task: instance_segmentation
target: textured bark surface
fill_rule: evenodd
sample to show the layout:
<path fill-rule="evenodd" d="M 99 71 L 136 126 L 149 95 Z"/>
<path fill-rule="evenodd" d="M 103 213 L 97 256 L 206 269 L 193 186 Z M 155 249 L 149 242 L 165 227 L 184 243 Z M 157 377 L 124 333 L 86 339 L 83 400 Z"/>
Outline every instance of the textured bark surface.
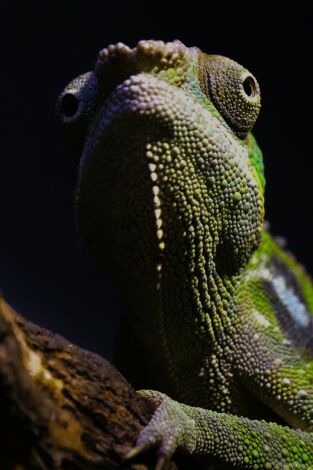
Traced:
<path fill-rule="evenodd" d="M 27 321 L 20 316 L 1 297 L 0 305 L 0 470 L 57 469 L 83 469 L 114 468 L 143 470 L 152 467 L 155 460 L 155 453 L 140 458 L 143 463 L 128 463 L 123 460 L 123 455 L 133 446 L 138 433 L 150 418 L 152 411 L 144 400 L 140 398 L 120 373 L 104 359 L 96 355 L 78 348 L 63 338 Z M 165 468 L 177 468 L 172 463 Z"/>

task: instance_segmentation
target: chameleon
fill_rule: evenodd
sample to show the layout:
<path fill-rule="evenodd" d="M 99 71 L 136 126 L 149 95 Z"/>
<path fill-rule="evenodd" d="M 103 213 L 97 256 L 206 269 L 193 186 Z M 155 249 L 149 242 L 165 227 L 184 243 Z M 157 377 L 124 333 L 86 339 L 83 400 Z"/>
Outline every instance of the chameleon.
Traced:
<path fill-rule="evenodd" d="M 264 199 L 265 179 L 262 153 L 251 131 L 259 114 L 261 103 L 259 83 L 249 71 L 234 61 L 223 56 L 207 54 L 195 47 L 187 47 L 178 40 L 170 42 L 143 40 L 132 48 L 120 42 L 99 51 L 94 70 L 75 78 L 60 95 L 57 102 L 57 115 L 65 139 L 79 158 L 74 200 L 77 224 L 81 241 L 118 286 L 125 305 L 126 314 L 120 334 L 118 363 L 142 396 L 156 408 L 150 421 L 139 434 L 136 444 L 125 457 L 130 459 L 154 447 L 157 453 L 156 470 L 163 468 L 178 448 L 183 453 L 202 457 L 207 469 L 214 461 L 217 468 L 250 469 L 313 469 L 313 285 L 304 268 L 271 232 L 264 219 Z"/>

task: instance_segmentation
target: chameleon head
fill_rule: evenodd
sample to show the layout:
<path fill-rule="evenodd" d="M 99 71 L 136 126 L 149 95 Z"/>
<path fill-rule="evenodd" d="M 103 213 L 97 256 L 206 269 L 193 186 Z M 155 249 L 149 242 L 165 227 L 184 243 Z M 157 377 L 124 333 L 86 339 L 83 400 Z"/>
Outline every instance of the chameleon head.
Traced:
<path fill-rule="evenodd" d="M 187 48 L 181 42 L 141 41 L 132 49 L 122 43 L 100 50 L 94 71 L 77 78 L 67 86 L 58 99 L 57 112 L 65 133 L 76 148 L 81 150 L 76 197 L 77 219 L 81 237 L 93 253 L 136 290 L 144 285 L 164 284 L 180 290 L 185 282 L 196 282 L 194 278 L 208 276 L 215 270 L 230 276 L 240 271 L 258 245 L 263 222 L 264 210 L 263 189 L 264 185 L 262 156 L 250 132 L 260 110 L 260 95 L 258 83 L 251 73 L 232 60 L 219 56 L 203 54 L 198 48 Z"/>

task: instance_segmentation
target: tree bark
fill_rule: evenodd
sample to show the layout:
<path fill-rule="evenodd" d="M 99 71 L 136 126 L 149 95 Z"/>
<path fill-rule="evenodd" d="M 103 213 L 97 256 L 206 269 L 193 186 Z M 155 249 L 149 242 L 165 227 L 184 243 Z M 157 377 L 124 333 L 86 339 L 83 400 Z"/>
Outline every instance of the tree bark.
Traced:
<path fill-rule="evenodd" d="M 154 467 L 155 461 L 155 452 L 136 460 L 146 463 L 137 464 L 124 461 L 123 456 L 134 444 L 138 433 L 149 420 L 153 411 L 149 406 L 135 391 L 118 371 L 104 359 L 95 354 L 83 350 L 57 335 L 26 321 L 7 304 L 4 299 L 0 299 L 0 470 L 59 469 L 137 469 L 143 470 Z M 169 464 L 166 468 L 176 468 L 175 464 Z"/>

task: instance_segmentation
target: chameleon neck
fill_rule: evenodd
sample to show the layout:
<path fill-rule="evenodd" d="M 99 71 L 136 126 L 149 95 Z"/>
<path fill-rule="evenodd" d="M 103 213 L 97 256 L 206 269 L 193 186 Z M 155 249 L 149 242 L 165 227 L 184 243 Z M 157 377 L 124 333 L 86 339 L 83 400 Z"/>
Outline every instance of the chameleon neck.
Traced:
<path fill-rule="evenodd" d="M 139 374 L 144 377 L 135 384 L 141 387 L 148 382 L 151 387 L 161 387 L 178 399 L 177 393 L 181 390 L 191 390 L 187 383 L 193 382 L 206 367 L 202 360 L 210 355 L 216 345 L 232 328 L 232 314 L 235 310 L 233 304 L 233 293 L 237 283 L 238 276 L 220 276 L 211 251 L 206 257 L 204 238 L 195 229 L 193 237 L 189 237 L 182 243 L 172 243 L 168 238 L 162 255 L 155 259 L 154 269 L 143 270 L 143 266 L 137 265 L 132 272 L 127 284 L 130 288 L 125 292 L 128 312 L 128 326 L 123 341 L 127 343 L 126 352 L 137 347 L 137 358 L 124 369 L 128 371 L 135 367 L 134 377 L 138 372 L 138 364 L 140 364 Z M 207 403 L 208 397 L 207 387 L 200 387 L 198 397 L 199 403 Z M 149 363 L 144 367 L 144 357 L 149 357 Z M 170 231 L 177 241 L 178 233 Z M 184 370 L 183 374 L 176 373 Z"/>
<path fill-rule="evenodd" d="M 238 274 L 219 274 L 217 264 L 213 254 L 217 252 L 215 247 L 217 244 L 210 235 L 202 229 L 192 228 L 187 235 L 185 231 L 169 230 L 164 250 L 155 257 L 155 262 L 144 266 L 137 264 L 131 275 L 131 280 L 127 276 L 126 302 L 132 317 L 131 322 L 135 324 L 136 331 L 144 329 L 143 333 L 147 338 L 147 324 L 142 321 L 142 316 L 146 315 L 146 320 L 151 325 L 149 342 L 158 341 L 162 338 L 166 341 L 167 332 L 171 332 L 169 340 L 171 349 L 179 350 L 180 343 L 186 342 L 186 334 L 192 339 L 192 335 L 197 335 L 197 342 L 200 334 L 207 345 L 213 346 L 222 333 L 226 331 L 230 323 L 230 312 L 232 311 L 233 295 L 238 279 Z M 173 331 L 176 337 L 176 345 L 173 339 Z M 210 252 L 206 251 L 209 246 L 213 248 Z M 154 333 L 160 332 L 160 337 Z M 177 357 L 177 352 L 171 357 Z"/>

